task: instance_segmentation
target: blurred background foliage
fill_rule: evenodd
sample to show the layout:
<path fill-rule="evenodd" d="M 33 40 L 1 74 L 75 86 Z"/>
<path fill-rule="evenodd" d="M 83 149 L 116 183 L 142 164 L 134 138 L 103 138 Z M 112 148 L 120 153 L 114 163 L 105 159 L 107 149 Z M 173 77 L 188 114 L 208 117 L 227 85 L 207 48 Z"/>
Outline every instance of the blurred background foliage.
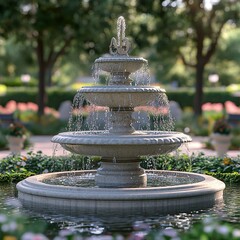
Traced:
<path fill-rule="evenodd" d="M 190 134 L 207 136 L 211 131 L 212 122 L 217 118 L 221 117 L 223 113 L 204 113 L 198 118 L 193 117 L 201 113 L 201 105 L 206 102 L 217 103 L 234 102 L 238 107 L 240 104 L 239 95 L 234 96 L 233 93 L 240 92 L 240 40 L 240 0 L 109 0 L 97 1 L 93 0 L 0 0 L 0 105 L 4 106 L 14 99 L 18 103 L 37 103 L 38 110 L 15 111 L 16 117 L 26 124 L 32 134 L 55 134 L 66 127 L 66 121 L 61 121 L 54 115 L 63 101 L 73 100 L 77 89 L 85 85 L 95 84 L 92 75 L 92 66 L 95 59 L 109 52 L 109 45 L 112 37 L 117 35 L 116 25 L 117 19 L 121 15 L 125 17 L 127 25 L 126 34 L 132 42 L 132 48 L 130 55 L 148 58 L 152 84 L 166 88 L 168 99 L 178 102 L 183 112 L 181 120 L 176 123 L 176 130 L 183 131 Z M 0 129 L 0 146 L 6 147 L 6 140 L 3 133 L 5 129 Z M 234 135 L 239 136 L 239 126 L 235 130 Z M 45 112 L 46 106 L 52 108 L 50 112 Z M 240 138 L 234 146 L 239 146 Z"/>
<path fill-rule="evenodd" d="M 74 83 L 79 76 L 91 75 L 91 67 L 94 59 L 108 52 L 108 47 L 111 37 L 116 35 L 116 20 L 119 15 L 124 15 L 128 24 L 127 35 L 131 37 L 134 42 L 135 47 L 132 53 L 141 55 L 149 59 L 151 71 L 157 81 L 163 84 L 169 84 L 176 80 L 178 86 L 194 86 L 193 72 L 190 68 L 185 68 L 176 51 L 185 40 L 177 38 L 178 44 L 172 40 L 172 44 L 167 38 L 161 39 L 153 33 L 155 31 L 171 33 L 170 24 L 175 26 L 179 20 L 180 16 L 175 15 L 175 20 L 169 18 L 172 16 L 162 16 L 160 11 L 154 13 L 152 8 L 157 5 L 163 8 L 163 4 L 168 2 L 172 4 L 177 1 L 135 1 L 107 0 L 101 1 L 96 4 L 96 1 L 81 1 L 77 0 L 67 1 L 22 1 L 5 1 L 1 0 L 0 7 L 4 12 L 8 21 L 2 17 L 0 19 L 0 71 L 1 83 L 7 76 L 10 85 L 15 78 L 27 73 L 36 78 L 38 77 L 38 68 L 36 57 L 34 53 L 34 41 L 29 41 L 25 35 L 34 33 L 34 25 L 31 29 L 20 26 L 25 33 L 17 34 L 20 29 L 16 23 L 19 19 L 23 20 L 30 10 L 30 5 L 39 6 L 42 4 L 45 9 L 39 14 L 43 14 L 41 17 L 40 27 L 49 32 L 54 30 L 46 39 L 47 45 L 53 44 L 56 46 L 64 40 L 64 32 L 63 25 L 59 20 L 66 21 L 69 16 L 68 8 L 74 8 L 75 5 L 80 5 L 75 10 L 77 21 L 79 21 L 77 28 L 81 28 L 81 31 L 75 37 L 74 42 L 58 61 L 54 67 L 52 76 L 54 85 L 59 85 Z M 206 79 L 210 73 L 218 73 L 220 80 L 217 85 L 228 85 L 232 83 L 240 83 L 239 74 L 240 51 L 239 44 L 239 40 L 240 30 L 237 24 L 230 22 L 224 27 L 215 56 L 210 63 L 205 74 Z M 91 17 L 83 16 L 80 11 L 81 7 L 79 1 L 98 6 L 92 6 Z M 14 11 L 20 6 L 25 9 L 21 16 L 14 16 Z M 50 15 L 54 20 L 49 28 L 45 29 L 49 22 Z M 190 50 L 191 46 L 187 45 L 184 50 L 186 56 Z M 164 20 L 171 21 L 165 28 Z M 159 23 L 159 19 L 155 18 L 156 13 L 163 22 Z M 171 8 L 166 5 L 167 11 L 172 12 Z M 206 86 L 212 84 L 206 80 Z M 161 28 L 156 29 L 156 25 L 161 25 Z M 92 24 L 90 29 L 90 25 L 89 19 L 91 19 Z M 57 11 L 53 14 L 49 11 Z M 176 46 L 172 46 L 174 42 Z M 13 28 L 16 28 L 14 33 Z"/>
<path fill-rule="evenodd" d="M 126 35 L 131 38 L 134 47 L 130 55 L 142 56 L 148 59 L 152 79 L 156 83 L 168 88 L 190 87 L 195 88 L 195 92 L 203 87 L 220 88 L 234 84 L 236 91 L 240 83 L 240 57 L 239 38 L 240 30 L 239 26 L 240 2 L 236 0 L 223 0 L 219 1 L 203 0 L 188 1 L 184 0 L 128 0 L 105 0 L 101 1 L 87 0 L 0 0 L 0 84 L 10 87 L 15 86 L 32 87 L 37 86 L 38 92 L 33 101 L 38 103 L 40 116 L 44 112 L 44 106 L 48 104 L 47 90 L 53 87 L 69 87 L 79 81 L 82 77 L 91 76 L 92 65 L 95 59 L 108 52 L 108 47 L 112 36 L 116 36 L 116 21 L 118 16 L 122 15 L 126 18 L 127 26 Z M 202 86 L 198 84 L 196 74 L 198 66 L 204 60 Z M 213 74 L 217 74 L 218 82 L 211 82 L 208 77 Z M 204 98 L 201 95 L 198 100 L 201 105 Z M 206 56 L 211 49 L 211 57 Z M 201 44 L 202 50 L 198 50 Z"/>

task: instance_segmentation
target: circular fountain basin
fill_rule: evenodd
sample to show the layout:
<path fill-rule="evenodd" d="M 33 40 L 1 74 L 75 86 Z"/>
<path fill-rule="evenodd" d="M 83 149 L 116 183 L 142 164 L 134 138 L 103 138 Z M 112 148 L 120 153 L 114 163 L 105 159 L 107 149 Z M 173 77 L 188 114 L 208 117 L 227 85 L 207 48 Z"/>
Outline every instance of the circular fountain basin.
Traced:
<path fill-rule="evenodd" d="M 131 73 L 135 72 L 139 69 L 145 64 L 147 64 L 148 61 L 145 59 L 140 57 L 136 57 L 122 56 L 116 55 L 118 56 L 105 57 L 101 57 L 95 60 L 95 64 L 97 64 L 97 67 L 102 70 L 108 72 L 114 73 L 121 72 L 126 72 Z"/>
<path fill-rule="evenodd" d="M 98 106 L 105 106 L 118 108 L 123 107 L 132 107 L 149 105 L 156 97 L 158 93 L 165 93 L 165 90 L 158 87 L 142 86 L 136 86 L 116 85 L 110 86 L 95 86 L 85 87 L 81 88 L 78 92 L 83 94 L 86 99 L 91 103 Z"/>
<path fill-rule="evenodd" d="M 173 151 L 177 149 L 183 143 L 191 142 L 191 137 L 182 133 L 178 132 L 150 131 L 136 131 L 131 134 L 112 134 L 107 131 L 80 131 L 78 132 L 66 132 L 60 133 L 52 138 L 52 142 L 59 143 L 65 149 L 71 152 L 84 155 L 90 155 L 101 156 L 105 159 L 111 159 L 115 158 L 115 160 L 120 161 L 124 161 L 127 159 L 135 159 L 138 157 L 145 155 L 154 155 L 165 154 Z"/>
<path fill-rule="evenodd" d="M 224 183 L 210 176 L 199 174 L 183 172 L 165 171 L 145 171 L 149 174 L 156 174 L 167 179 L 179 179 L 181 184 L 166 186 L 157 186 L 141 188 L 103 188 L 84 186 L 80 181 L 79 186 L 59 185 L 53 185 L 45 182 L 59 177 L 66 178 L 71 174 L 72 176 L 85 178 L 95 174 L 95 171 L 76 171 L 74 172 L 63 172 L 44 174 L 30 177 L 22 181 L 17 184 L 18 196 L 24 207 L 40 211 L 50 211 L 54 212 L 59 211 L 62 213 L 77 215 L 86 214 L 101 214 L 105 215 L 118 214 L 146 214 L 166 214 L 191 211 L 203 209 L 211 207 L 215 204 L 221 202 L 223 197 L 223 189 L 226 187 Z M 182 185 L 180 179 L 184 180 Z"/>

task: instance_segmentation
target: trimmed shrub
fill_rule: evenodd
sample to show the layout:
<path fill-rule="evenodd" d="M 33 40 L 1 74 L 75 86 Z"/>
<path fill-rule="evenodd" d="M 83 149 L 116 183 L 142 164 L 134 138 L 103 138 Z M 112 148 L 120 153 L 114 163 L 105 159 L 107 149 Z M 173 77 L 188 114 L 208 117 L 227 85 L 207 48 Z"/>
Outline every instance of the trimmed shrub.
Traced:
<path fill-rule="evenodd" d="M 7 86 L 8 87 L 21 87 L 25 85 L 29 86 L 27 87 L 37 86 L 37 84 L 38 80 L 32 77 L 31 78 L 29 82 L 25 84 L 21 79 L 21 77 L 1 77 L 0 80 L 0 84 L 3 84 Z"/>
<path fill-rule="evenodd" d="M 30 172 L 14 173 L 8 173 L 8 172 L 4 174 L 0 174 L 0 183 L 3 182 L 1 183 L 12 182 L 18 182 L 25 179 L 25 178 L 35 175 L 35 173 Z"/>
<path fill-rule="evenodd" d="M 32 88 L 27 87 L 23 88 L 21 87 L 17 87 L 19 88 L 8 88 L 6 94 L 2 96 L 0 96 L 0 99 L 1 105 L 5 106 L 10 100 L 14 100 L 17 102 L 30 102 L 37 103 L 38 94 L 37 92 L 37 88 L 31 87 Z M 71 90 L 67 90 L 57 89 L 59 90 L 53 89 L 48 89 L 47 92 L 47 106 L 56 109 L 58 109 L 60 105 L 63 101 L 69 100 L 73 100 L 74 97 L 76 93 L 76 91 Z"/>
<path fill-rule="evenodd" d="M 172 90 L 167 90 L 167 95 L 169 100 L 175 101 L 179 103 L 182 108 L 189 107 L 193 107 L 194 100 L 194 96 L 195 94 L 193 88 L 178 88 L 180 89 Z M 237 105 L 239 105 L 239 99 L 233 96 L 231 92 L 227 92 L 226 90 L 217 90 L 219 89 L 213 90 L 212 88 L 210 89 L 204 89 L 203 103 L 208 103 L 206 102 L 215 103 L 224 103 L 227 101 L 231 101 L 235 103 Z"/>
<path fill-rule="evenodd" d="M 96 169 L 99 165 L 100 157 L 93 157 L 77 155 L 54 157 L 43 155 L 41 151 L 36 153 L 30 152 L 25 156 L 8 156 L 0 161 L 0 174 L 2 181 L 11 181 L 23 178 L 25 173 L 34 174 L 38 174 L 51 172 L 92 169 Z M 146 169 L 149 169 L 181 171 L 191 172 L 208 174 L 226 182 L 240 182 L 240 157 L 234 158 L 223 158 L 209 157 L 203 154 L 189 156 L 185 154 L 172 155 L 168 154 L 169 155 L 162 155 L 154 157 L 143 157 L 142 159 L 141 166 Z M 12 174 L 16 174 L 18 173 L 24 175 L 16 175 L 11 176 Z"/>
<path fill-rule="evenodd" d="M 6 94 L 4 96 L 0 96 L 0 101 L 3 106 L 10 100 L 14 100 L 18 102 L 32 102 L 37 103 L 37 88 L 33 87 L 19 87 L 17 88 L 9 87 Z M 59 108 L 60 104 L 64 101 L 68 100 L 72 101 L 77 91 L 68 89 L 60 88 L 54 88 L 56 87 L 47 89 L 47 105 L 52 108 L 57 109 Z M 175 90 L 167 90 L 167 95 L 169 100 L 172 100 L 178 102 L 182 108 L 189 107 L 193 107 L 194 92 L 193 88 L 180 88 Z M 219 103 L 223 103 L 226 101 L 231 101 L 238 105 L 239 105 L 239 100 L 235 97 L 231 93 L 224 90 L 220 90 L 204 89 L 204 96 L 203 103 L 209 102 L 214 103 L 218 102 Z"/>
<path fill-rule="evenodd" d="M 16 156 L 9 156 L 5 158 L 0 161 L 0 174 L 12 173 L 16 173 L 31 172 L 37 174 L 45 173 L 49 172 L 68 171 L 75 170 L 92 169 L 97 167 L 98 165 L 99 158 L 95 157 L 91 157 L 78 155 L 64 156 L 54 157 L 43 155 L 41 151 L 34 153 L 30 151 L 26 156 L 14 155 Z"/>
<path fill-rule="evenodd" d="M 207 172 L 206 174 L 214 177 L 224 182 L 235 183 L 239 183 L 240 181 L 240 174 L 238 172 L 230 173 L 221 173 Z"/>

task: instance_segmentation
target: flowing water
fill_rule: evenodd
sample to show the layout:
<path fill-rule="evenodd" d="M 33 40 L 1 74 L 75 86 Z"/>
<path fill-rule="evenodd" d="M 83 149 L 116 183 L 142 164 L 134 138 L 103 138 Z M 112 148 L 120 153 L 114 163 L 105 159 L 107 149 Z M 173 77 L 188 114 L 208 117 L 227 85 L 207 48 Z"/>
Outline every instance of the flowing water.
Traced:
<path fill-rule="evenodd" d="M 76 132 L 86 130 L 90 131 L 105 130 L 107 131 L 110 127 L 110 123 L 109 118 L 111 114 L 108 107 L 95 106 L 95 105 L 88 103 L 80 92 L 76 94 L 73 102 L 71 115 L 68 122 L 67 131 Z M 168 131 L 174 131 L 174 121 L 171 115 L 169 107 L 169 103 L 166 93 L 161 93 L 157 94 L 154 100 L 149 102 L 147 106 L 143 106 L 135 107 L 134 111 L 132 115 L 133 119 L 133 127 L 137 130 L 145 130 Z M 131 93 L 129 93 L 129 98 L 131 97 Z"/>
<path fill-rule="evenodd" d="M 188 213 L 181 213 L 172 215 L 144 216 L 137 215 L 121 217 L 117 216 L 104 217 L 88 216 L 85 215 L 76 217 L 72 216 L 64 216 L 59 213 L 53 214 L 42 214 L 29 211 L 21 208 L 16 197 L 16 190 L 14 184 L 2 184 L 0 190 L 0 213 L 5 212 L 5 213 L 18 212 L 29 216 L 29 223 L 41 220 L 47 223 L 48 228 L 46 234 L 49 236 L 53 235 L 61 229 L 70 229 L 80 233 L 84 233 L 92 236 L 101 235 L 113 235 L 119 233 L 126 236 L 133 232 L 148 231 L 151 229 L 163 229 L 169 227 L 180 229 L 189 229 L 193 223 L 207 216 L 216 217 L 232 223 L 240 225 L 240 189 L 238 184 L 228 184 L 224 192 L 224 204 L 220 206 L 214 206 L 212 209 L 195 211 Z"/>

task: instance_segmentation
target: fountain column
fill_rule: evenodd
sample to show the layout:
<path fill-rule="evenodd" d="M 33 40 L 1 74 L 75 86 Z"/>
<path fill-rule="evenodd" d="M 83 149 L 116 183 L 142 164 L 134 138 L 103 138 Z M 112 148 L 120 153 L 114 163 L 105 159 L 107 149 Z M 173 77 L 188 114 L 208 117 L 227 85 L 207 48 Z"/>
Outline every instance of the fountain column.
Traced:
<path fill-rule="evenodd" d="M 132 116 L 132 114 L 134 110 L 134 108 L 128 107 L 121 107 L 117 108 L 110 108 L 110 119 L 109 117 L 110 125 L 109 132 L 113 134 L 130 134 L 134 132 L 135 130 L 132 125 L 135 120 L 134 119 Z"/>
<path fill-rule="evenodd" d="M 95 179 L 96 185 L 100 187 L 109 187 L 122 188 L 126 187 L 130 188 L 139 187 L 145 187 L 147 184 L 147 176 L 144 170 L 140 166 L 140 159 L 136 158 L 135 159 L 119 157 L 114 157 L 112 158 L 102 158 L 101 163 L 101 167 L 97 171 Z M 110 108 L 110 126 L 109 133 L 115 136 L 112 137 L 118 138 L 123 135 L 130 136 L 134 134 L 135 130 L 132 125 L 134 121 L 132 114 L 135 108 L 129 107 L 121 107 L 117 108 Z M 124 151 L 124 149 L 122 150 L 118 149 L 118 151 Z M 118 153 L 117 155 L 123 155 Z"/>
<path fill-rule="evenodd" d="M 114 155 L 112 158 L 102 158 L 101 167 L 97 171 L 95 179 L 97 186 L 102 187 L 111 187 L 122 188 L 126 187 L 130 188 L 139 187 L 145 187 L 147 184 L 147 177 L 144 170 L 140 166 L 140 159 L 134 158 L 136 159 L 119 157 L 119 156 L 123 155 L 118 153 L 116 158 Z M 128 58 L 128 53 L 130 46 L 129 40 L 125 37 L 125 22 L 124 18 L 120 17 L 117 24 L 117 40 L 113 37 L 110 46 L 110 54 L 115 55 L 116 59 L 122 58 L 125 60 L 121 63 L 117 62 L 117 64 L 110 62 L 106 64 L 99 64 L 98 67 L 103 70 L 108 72 L 112 75 L 108 85 L 111 86 L 123 86 L 127 87 L 132 85 L 133 80 L 128 76 L 142 66 L 142 63 L 136 65 L 134 62 L 130 62 L 126 66 L 126 61 Z M 109 107 L 110 111 L 110 115 L 109 119 L 110 123 L 109 133 L 113 135 L 117 138 L 123 135 L 130 136 L 136 132 L 132 125 L 135 120 L 132 115 L 135 109 L 127 104 L 116 107 Z M 126 69 L 134 63 L 137 69 L 130 68 L 130 70 Z M 123 150 L 119 148 L 118 151 L 125 151 Z M 132 97 L 130 93 L 128 97 Z"/>

